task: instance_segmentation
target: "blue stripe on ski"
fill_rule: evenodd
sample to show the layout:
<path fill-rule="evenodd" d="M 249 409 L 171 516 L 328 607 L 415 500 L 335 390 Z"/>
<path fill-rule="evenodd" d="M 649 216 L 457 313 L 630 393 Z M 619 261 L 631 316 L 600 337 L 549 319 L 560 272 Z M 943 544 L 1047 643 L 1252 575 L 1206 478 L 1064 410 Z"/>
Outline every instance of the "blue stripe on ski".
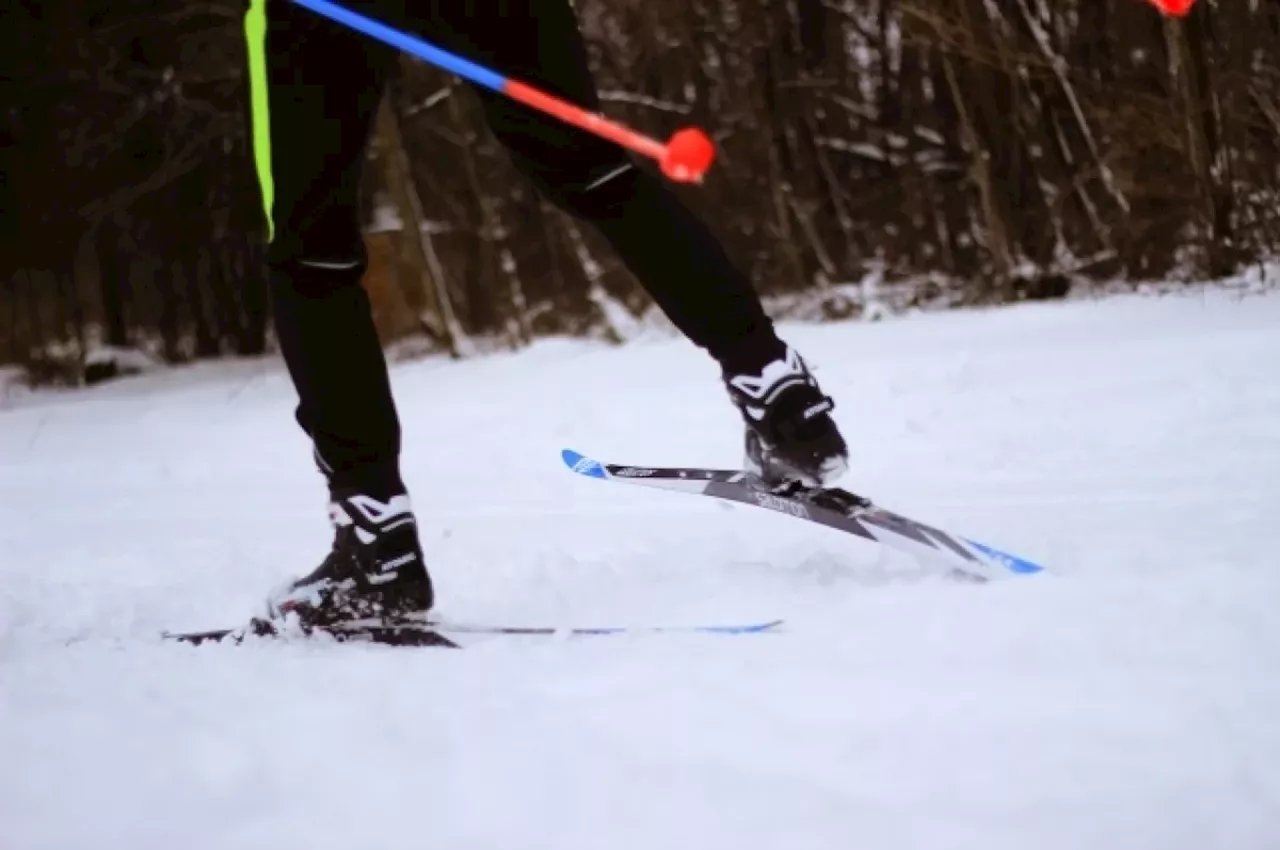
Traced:
<path fill-rule="evenodd" d="M 603 465 L 599 462 L 586 457 L 575 451 L 566 448 L 562 453 L 562 458 L 565 464 L 573 471 L 581 475 L 588 477 L 602 479 L 606 478 L 607 474 Z"/>
<path fill-rule="evenodd" d="M 1044 571 L 1044 567 L 1028 560 L 967 538 L 962 538 L 964 542 L 978 551 L 992 561 L 1002 564 L 1009 571 L 1020 574 L 1032 574 Z"/>
<path fill-rule="evenodd" d="M 763 633 L 771 630 L 784 623 L 782 619 L 735 624 L 678 625 L 670 626 L 655 625 L 602 627 L 566 626 L 503 626 L 467 624 L 433 620 L 424 625 L 441 633 L 540 636 L 562 635 L 597 636 L 652 633 L 697 633 L 731 635 Z"/>

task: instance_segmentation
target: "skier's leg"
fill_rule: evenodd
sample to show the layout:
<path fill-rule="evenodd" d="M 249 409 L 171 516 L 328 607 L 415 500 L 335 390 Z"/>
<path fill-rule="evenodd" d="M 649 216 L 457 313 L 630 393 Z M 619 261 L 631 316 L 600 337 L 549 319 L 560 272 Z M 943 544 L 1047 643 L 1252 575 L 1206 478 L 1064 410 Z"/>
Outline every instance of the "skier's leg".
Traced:
<path fill-rule="evenodd" d="M 252 0 L 246 21 L 256 160 L 269 229 L 268 270 L 274 322 L 283 356 L 300 398 L 296 418 L 313 441 L 316 460 L 329 482 L 331 517 L 337 529 L 334 551 L 316 573 L 273 594 L 272 615 L 294 610 L 314 621 L 400 608 L 419 610 L 431 607 L 432 596 L 409 503 L 399 471 L 400 430 L 384 358 L 361 279 L 368 265 L 358 215 L 358 183 L 371 124 L 396 52 L 284 0 Z M 336 588 L 354 578 L 359 605 L 338 598 Z M 364 593 L 368 576 L 374 576 L 379 592 Z"/>
<path fill-rule="evenodd" d="M 398 464 L 400 430 L 366 291 L 359 285 L 368 265 L 358 219 L 358 184 L 364 151 L 385 78 L 395 60 L 394 52 L 284 0 L 253 0 L 249 28 L 255 151 L 272 237 L 268 255 L 273 315 L 281 349 L 299 395 L 298 421 L 314 442 L 317 459 L 334 489 L 394 490 L 400 487 Z"/>
<path fill-rule="evenodd" d="M 490 125 L 525 175 L 556 205 L 597 228 L 678 329 L 720 363 L 731 396 L 742 411 L 747 428 L 748 461 L 769 476 L 828 482 L 845 470 L 846 446 L 830 416 L 833 403 L 819 388 L 797 353 L 780 340 L 746 274 L 733 263 L 708 227 L 650 170 L 640 168 L 616 145 L 480 88 Z M 596 112 L 600 106 L 575 16 L 567 0 L 432 0 L 434 24 L 453 48 L 504 73 Z"/>
<path fill-rule="evenodd" d="M 708 228 L 656 176 L 637 167 L 618 146 L 483 89 L 478 89 L 490 126 L 520 169 L 553 203 L 597 228 L 676 326 L 691 340 L 723 364 L 755 370 L 784 352 L 747 276 L 733 264 Z M 435 16 L 449 46 L 512 77 L 527 82 L 594 111 L 600 106 L 574 13 L 566 0 L 431 0 Z"/>

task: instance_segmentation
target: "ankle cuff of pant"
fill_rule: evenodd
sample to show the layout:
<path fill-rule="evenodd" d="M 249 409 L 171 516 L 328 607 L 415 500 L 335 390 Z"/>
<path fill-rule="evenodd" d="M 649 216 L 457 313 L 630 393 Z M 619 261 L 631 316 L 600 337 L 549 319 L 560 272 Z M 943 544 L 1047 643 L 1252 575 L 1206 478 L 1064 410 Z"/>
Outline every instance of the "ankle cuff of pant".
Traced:
<path fill-rule="evenodd" d="M 749 333 L 718 348 L 712 354 L 726 373 L 734 375 L 747 374 L 759 374 L 767 364 L 785 357 L 787 346 L 776 334 L 771 326 L 753 328 Z"/>
<path fill-rule="evenodd" d="M 334 497 L 356 494 L 366 495 L 384 502 L 395 496 L 405 494 L 407 490 L 397 469 L 359 469 L 335 473 L 329 480 L 330 495 Z"/>

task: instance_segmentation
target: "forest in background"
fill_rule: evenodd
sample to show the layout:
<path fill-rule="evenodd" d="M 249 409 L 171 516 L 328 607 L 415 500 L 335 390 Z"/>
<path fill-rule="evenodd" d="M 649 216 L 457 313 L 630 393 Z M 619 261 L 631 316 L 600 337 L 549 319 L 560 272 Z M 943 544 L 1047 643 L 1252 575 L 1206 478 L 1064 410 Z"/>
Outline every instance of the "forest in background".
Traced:
<path fill-rule="evenodd" d="M 858 314 L 846 285 L 869 279 L 909 286 L 914 298 L 955 305 L 1059 296 L 1070 282 L 1218 277 L 1274 256 L 1280 244 L 1280 4 L 1269 0 L 1202 0 L 1186 19 L 1165 18 L 1137 0 L 575 0 L 607 114 L 659 139 L 690 123 L 709 131 L 720 155 L 702 187 L 679 187 L 768 297 L 809 299 L 831 318 Z M 0 17 L 0 363 L 21 364 L 46 379 L 83 380 L 86 357 L 103 347 L 142 350 L 163 363 L 267 352 L 273 347 L 262 270 L 264 238 L 248 133 L 241 0 L 6 0 Z M 467 84 L 406 57 L 379 114 L 364 184 L 371 291 L 384 340 L 426 340 L 430 347 L 463 356 L 478 344 L 518 346 L 546 333 L 620 338 L 652 306 L 640 288 L 592 230 L 548 207 L 516 173 L 485 126 Z"/>

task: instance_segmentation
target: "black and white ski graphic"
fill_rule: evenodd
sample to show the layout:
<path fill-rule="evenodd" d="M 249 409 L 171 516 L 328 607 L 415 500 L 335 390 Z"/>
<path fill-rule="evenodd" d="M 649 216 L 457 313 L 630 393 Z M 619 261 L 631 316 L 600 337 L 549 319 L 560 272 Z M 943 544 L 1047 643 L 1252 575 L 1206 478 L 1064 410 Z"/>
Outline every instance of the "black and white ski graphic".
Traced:
<path fill-rule="evenodd" d="M 394 623 L 356 622 L 313 630 L 339 641 L 373 643 L 395 646 L 422 646 L 459 648 L 470 639 L 489 637 L 561 637 L 574 638 L 669 633 L 720 635 L 743 635 L 764 633 L 775 629 L 784 622 L 780 620 L 722 624 L 576 627 L 564 626 L 529 626 L 482 624 L 441 621 L 405 621 Z M 293 638 L 292 630 L 278 635 L 269 624 L 259 621 L 243 628 L 181 633 L 163 633 L 162 638 L 198 645 L 205 643 L 242 644 L 246 638 Z"/>
<path fill-rule="evenodd" d="M 716 498 L 764 508 L 828 527 L 926 559 L 943 559 L 971 579 L 983 580 L 1038 573 L 1045 568 L 1026 559 L 881 508 L 868 499 L 837 488 L 811 488 L 796 483 L 773 489 L 755 476 L 739 470 L 648 467 L 613 464 L 592 459 L 567 448 L 562 453 L 563 462 L 574 472 L 589 478 L 633 484 Z"/>
<path fill-rule="evenodd" d="M 459 644 L 431 627 L 417 624 L 383 625 L 359 624 L 344 628 L 317 628 L 312 632 L 326 635 L 341 642 L 374 643 L 392 646 L 404 646 L 458 648 Z M 295 636 L 292 632 L 278 633 L 264 623 L 255 622 L 243 627 L 181 633 L 165 632 L 161 635 L 164 639 L 187 643 L 198 646 L 207 643 L 241 645 L 247 640 L 276 639 L 288 639 Z M 299 633 L 297 636 L 305 638 L 311 635 Z"/>

